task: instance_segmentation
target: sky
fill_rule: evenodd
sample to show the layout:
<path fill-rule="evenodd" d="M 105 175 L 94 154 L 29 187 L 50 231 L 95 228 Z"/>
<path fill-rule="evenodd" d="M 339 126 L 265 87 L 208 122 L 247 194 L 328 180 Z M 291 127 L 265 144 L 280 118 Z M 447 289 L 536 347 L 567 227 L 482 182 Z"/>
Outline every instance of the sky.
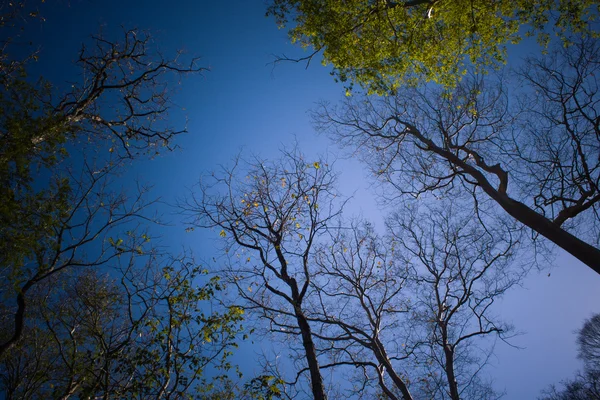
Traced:
<path fill-rule="evenodd" d="M 166 2 L 162 1 L 65 0 L 58 2 L 46 2 L 41 9 L 46 21 L 39 26 L 32 26 L 30 32 L 40 47 L 40 58 L 44 63 L 38 72 L 52 82 L 66 82 L 82 41 L 100 30 L 109 35 L 124 27 L 149 30 L 164 53 L 183 48 L 189 55 L 201 57 L 199 63 L 210 70 L 201 75 L 182 79 L 174 98 L 176 106 L 171 115 L 174 125 L 187 121 L 188 133 L 176 139 L 179 149 L 150 161 L 137 162 L 123 177 L 122 182 L 129 182 L 133 176 L 154 185 L 153 194 L 171 205 L 183 197 L 201 175 L 228 163 L 241 151 L 266 158 L 277 157 L 278 149 L 295 141 L 309 157 L 325 153 L 338 157 L 337 169 L 340 173 L 340 191 L 346 195 L 355 195 L 346 214 L 361 214 L 381 225 L 383 218 L 377 207 L 365 168 L 355 159 L 343 159 L 344 155 L 327 137 L 315 133 L 307 112 L 320 101 L 338 102 L 343 96 L 343 87 L 333 81 L 329 69 L 316 62 L 310 65 L 287 63 L 273 65 L 275 55 L 299 56 L 304 53 L 289 42 L 286 32 L 277 28 L 274 20 L 265 17 L 266 3 L 251 0 Z M 591 314 L 600 312 L 600 277 L 564 252 L 558 252 L 554 265 L 538 273 L 533 271 L 520 288 L 513 289 L 498 306 L 498 312 L 522 334 L 511 341 L 519 349 L 498 343 L 487 373 L 493 376 L 495 388 L 506 392 L 505 399 L 533 399 L 548 385 L 573 376 L 580 364 L 576 358 L 575 332 Z M 189 247 L 199 254 L 208 255 L 215 249 L 216 232 L 197 232 L 186 234 L 177 214 L 164 207 L 164 218 L 171 222 L 163 238 L 172 247 Z"/>

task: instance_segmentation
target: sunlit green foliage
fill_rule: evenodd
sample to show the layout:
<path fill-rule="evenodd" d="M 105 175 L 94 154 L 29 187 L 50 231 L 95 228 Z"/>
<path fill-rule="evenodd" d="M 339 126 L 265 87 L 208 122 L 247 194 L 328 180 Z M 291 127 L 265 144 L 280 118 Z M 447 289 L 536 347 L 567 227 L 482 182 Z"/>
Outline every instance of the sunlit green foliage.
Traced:
<path fill-rule="evenodd" d="M 594 0 L 514 0 L 424 0 L 402 1 L 378 0 L 272 0 L 268 14 L 274 15 L 280 27 L 290 25 L 289 33 L 292 40 L 304 47 L 323 51 L 323 63 L 333 65 L 335 77 L 349 86 L 356 82 L 372 92 L 387 93 L 405 83 L 414 84 L 424 79 L 452 87 L 470 63 L 484 70 L 502 65 L 506 60 L 506 44 L 519 42 L 524 36 L 536 35 L 541 44 L 546 44 L 553 29 L 558 34 L 589 29 L 589 23 L 598 16 L 598 2 Z"/>

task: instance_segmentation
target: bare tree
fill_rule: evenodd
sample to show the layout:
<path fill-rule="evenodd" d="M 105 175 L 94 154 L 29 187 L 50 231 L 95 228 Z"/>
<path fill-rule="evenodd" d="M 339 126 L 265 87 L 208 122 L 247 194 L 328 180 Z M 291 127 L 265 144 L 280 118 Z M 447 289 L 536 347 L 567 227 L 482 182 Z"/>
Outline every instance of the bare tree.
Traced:
<path fill-rule="evenodd" d="M 353 395 L 374 395 L 367 389 L 376 384 L 382 396 L 393 399 L 432 398 L 490 398 L 499 397 L 481 374 L 492 352 L 490 338 L 495 337 L 505 340 L 511 336 L 512 328 L 494 315 L 493 304 L 509 289 L 520 281 L 527 269 L 513 263 L 518 248 L 520 231 L 501 221 L 493 225 L 489 219 L 484 227 L 472 215 L 468 200 L 459 204 L 449 200 L 432 204 L 433 199 L 407 204 L 403 211 L 391 215 L 387 221 L 388 236 L 379 236 L 368 223 L 357 223 L 331 230 L 331 240 L 321 245 L 314 260 L 318 268 L 311 283 L 309 319 L 317 324 L 313 331 L 319 351 L 328 355 L 331 361 L 321 367 L 338 368 L 349 366 L 362 372 L 352 379 Z"/>
<path fill-rule="evenodd" d="M 554 385 L 542 392 L 538 400 L 596 400 L 600 399 L 600 373 L 591 371 L 579 371 L 574 379 L 561 382 L 564 387 L 559 388 Z"/>
<path fill-rule="evenodd" d="M 364 222 L 357 222 L 346 228 L 331 229 L 331 240 L 320 246 L 315 258 L 317 269 L 312 284 L 314 294 L 312 298 L 311 319 L 320 324 L 314 331 L 315 337 L 319 338 L 319 349 L 333 360 L 326 366 L 331 367 L 351 366 L 360 370 L 358 379 L 354 378 L 353 395 L 360 395 L 370 384 L 377 384 L 389 399 L 412 399 L 408 384 L 408 372 L 397 363 L 410 358 L 416 346 L 410 344 L 410 330 L 405 328 L 409 325 L 406 316 L 411 311 L 411 302 L 403 291 L 408 275 L 406 264 L 400 262 L 393 245 L 387 240 L 376 234 L 372 226 Z"/>
<path fill-rule="evenodd" d="M 584 325 L 578 333 L 577 343 L 579 350 L 578 354 L 579 358 L 583 360 L 587 369 L 600 370 L 600 314 L 597 314 L 585 321 Z"/>
<path fill-rule="evenodd" d="M 491 200 L 516 220 L 570 253 L 596 272 L 600 273 L 600 251 L 598 247 L 598 208 L 600 204 L 600 162 L 597 156 L 599 147 L 598 74 L 600 68 L 598 39 L 573 38 L 571 46 L 563 47 L 540 59 L 529 59 L 520 74 L 520 85 L 531 92 L 524 97 L 509 98 L 506 82 L 501 79 L 495 82 L 488 76 L 468 76 L 453 90 L 427 86 L 403 89 L 394 97 L 350 99 L 342 110 L 324 107 L 317 115 L 318 125 L 343 143 L 362 150 L 374 173 L 392 186 L 400 194 L 409 194 L 416 197 L 428 192 L 440 193 L 453 187 L 459 187 L 472 194 L 480 207 Z"/>
<path fill-rule="evenodd" d="M 494 336 L 506 341 L 512 334 L 512 327 L 501 322 L 494 313 L 493 304 L 502 297 L 507 290 L 521 281 L 525 270 L 514 264 L 514 257 L 518 243 L 518 232 L 512 232 L 503 225 L 495 226 L 488 223 L 484 229 L 473 216 L 465 202 L 442 201 L 428 205 L 421 204 L 416 211 L 397 213 L 387 222 L 398 246 L 404 262 L 411 267 L 410 279 L 414 299 L 409 310 L 421 336 L 418 341 L 424 345 L 418 347 L 415 356 L 423 371 L 420 378 L 421 388 L 431 398 L 477 398 L 486 392 L 482 398 L 494 398 L 493 391 L 481 378 L 480 374 L 492 351 L 486 344 L 486 337 Z"/>
<path fill-rule="evenodd" d="M 326 393 L 320 369 L 319 357 L 313 338 L 313 329 L 305 308 L 313 273 L 311 255 L 319 236 L 325 232 L 341 211 L 337 205 L 334 185 L 335 177 L 329 165 L 321 161 L 308 161 L 295 149 L 291 151 L 284 151 L 282 159 L 275 162 L 267 162 L 256 158 L 247 162 L 238 158 L 233 167 L 200 182 L 199 195 L 193 194 L 183 207 L 192 215 L 192 226 L 216 228 L 227 244 L 223 251 L 233 259 L 226 272 L 229 281 L 237 286 L 239 296 L 245 301 L 245 308 L 256 311 L 267 322 L 271 332 L 286 335 L 286 340 L 300 336 L 302 341 L 302 356 L 309 370 L 312 393 L 315 399 L 326 399 Z"/>
<path fill-rule="evenodd" d="M 197 65 L 197 58 L 185 61 L 181 51 L 169 60 L 153 48 L 151 35 L 137 30 L 125 30 L 121 41 L 111 41 L 101 35 L 92 37 L 92 46 L 82 46 L 77 64 L 81 67 L 83 81 L 74 85 L 74 90 L 63 97 L 52 110 L 61 123 L 77 126 L 77 133 L 98 141 L 112 140 L 115 144 L 111 147 L 112 151 L 118 151 L 129 157 L 135 155 L 133 151 L 154 154 L 161 148 L 172 146 L 172 140 L 175 135 L 185 132 L 185 129 L 174 129 L 169 126 L 166 118 L 173 90 L 166 75 L 172 73 L 181 76 L 206 70 Z M 37 144 L 47 139 L 49 131 L 32 138 L 32 143 Z"/>

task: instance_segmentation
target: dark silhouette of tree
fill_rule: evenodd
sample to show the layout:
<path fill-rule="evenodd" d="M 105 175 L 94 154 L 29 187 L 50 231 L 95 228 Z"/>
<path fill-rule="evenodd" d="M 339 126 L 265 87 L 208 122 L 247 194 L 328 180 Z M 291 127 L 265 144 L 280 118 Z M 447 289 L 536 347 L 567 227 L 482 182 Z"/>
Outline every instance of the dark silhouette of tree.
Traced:
<path fill-rule="evenodd" d="M 587 369 L 600 370 L 600 314 L 597 314 L 585 321 L 584 325 L 578 333 L 577 343 L 578 347 L 578 357 L 584 361 Z"/>
<path fill-rule="evenodd" d="M 338 374 L 353 368 L 356 372 L 348 396 L 363 396 L 379 391 L 391 399 L 413 399 L 416 393 L 423 396 L 457 399 L 470 396 L 493 397 L 493 389 L 479 376 L 492 351 L 477 344 L 492 336 L 505 340 L 511 336 L 511 327 L 499 321 L 492 311 L 492 304 L 523 277 L 525 270 L 512 265 L 517 250 L 521 232 L 505 221 L 490 219 L 484 228 L 473 216 L 474 203 L 445 200 L 436 207 L 422 205 L 418 212 L 407 208 L 388 218 L 388 236 L 381 236 L 366 222 L 356 221 L 346 226 L 340 218 L 333 171 L 322 161 L 308 161 L 295 149 L 276 161 L 236 159 L 233 167 L 203 178 L 199 186 L 180 207 L 191 217 L 191 226 L 213 229 L 223 240 L 222 257 L 227 266 L 222 273 L 235 287 L 245 309 L 262 319 L 263 329 L 274 335 L 284 336 L 284 342 L 303 362 L 297 368 L 295 380 L 282 380 L 292 387 L 304 373 L 310 374 L 312 395 L 317 398 L 326 394 L 321 371 L 328 368 Z M 301 348 L 294 348 L 293 338 L 302 338 Z"/>
<path fill-rule="evenodd" d="M 214 299 L 224 289 L 217 279 L 204 279 L 205 272 L 188 256 L 172 258 L 136 242 L 132 234 L 119 244 L 124 247 L 134 245 L 144 250 L 130 255 L 124 253 L 101 272 L 97 268 L 83 267 L 63 270 L 40 282 L 29 297 L 28 316 L 22 338 L 0 359 L 0 389 L 6 399 L 85 398 L 178 398 L 185 394 L 197 392 L 211 381 L 204 376 L 204 370 L 212 366 L 225 375 L 231 367 L 227 359 L 235 347 L 243 312 L 237 307 L 217 309 Z M 213 306 L 210 314 L 205 311 L 209 303 Z M 3 327 L 10 327 L 9 321 L 3 321 Z M 206 280 L 201 286 L 193 282 Z M 2 336 L 10 333 L 3 329 Z"/>
<path fill-rule="evenodd" d="M 507 225 L 501 221 L 482 227 L 473 217 L 468 200 L 460 203 L 449 200 L 428 206 L 426 201 L 413 212 L 410 207 L 391 215 L 387 220 L 388 236 L 378 235 L 368 223 L 360 222 L 344 227 L 329 229 L 331 239 L 320 246 L 315 258 L 316 271 L 312 280 L 310 320 L 317 323 L 313 331 L 319 351 L 328 355 L 331 361 L 321 367 L 334 368 L 353 367 L 359 372 L 348 380 L 353 382 L 351 396 L 367 395 L 374 390 L 389 399 L 436 398 L 492 398 L 498 395 L 480 375 L 494 349 L 485 346 L 485 337 L 497 337 L 504 341 L 512 336 L 512 327 L 500 321 L 492 310 L 492 305 L 521 280 L 526 271 L 513 264 L 518 246 L 519 230 L 507 230 Z"/>
<path fill-rule="evenodd" d="M 4 280 L 2 295 L 6 302 L 11 296 L 15 305 L 6 309 L 13 313 L 13 334 L 3 338 L 0 344 L 0 356 L 14 346 L 21 336 L 25 326 L 27 298 L 39 283 L 64 269 L 105 265 L 123 252 L 136 251 L 107 243 L 108 231 L 140 219 L 147 219 L 143 212 L 151 203 L 144 199 L 147 189 L 140 186 L 137 194 L 116 193 L 109 187 L 110 177 L 124 165 L 123 160 L 144 154 L 156 155 L 159 149 L 173 147 L 172 139 L 185 129 L 173 129 L 163 120 L 167 116 L 171 91 L 166 73 L 189 74 L 202 71 L 193 60 L 183 65 L 178 54 L 169 60 L 153 49 L 150 36 L 139 30 L 124 31 L 121 41 L 114 41 L 102 36 L 94 36 L 89 44 L 82 46 L 77 63 L 81 68 L 81 81 L 75 80 L 67 94 L 43 79 L 34 83 L 27 79 L 28 64 L 35 54 L 23 60 L 13 60 L 9 54 L 10 39 L 1 50 L 0 60 L 0 264 Z M 21 2 L 3 4 L 11 18 L 19 18 Z M 69 155 L 69 151 L 82 154 L 83 161 Z M 2 30 L 11 22 L 3 21 Z"/>
<path fill-rule="evenodd" d="M 316 399 L 326 399 L 326 394 L 319 359 L 313 336 L 313 327 L 306 309 L 313 272 L 311 261 L 312 253 L 320 235 L 326 231 L 340 212 L 340 208 L 336 207 L 335 176 L 328 164 L 321 161 L 307 161 L 296 149 L 284 152 L 281 161 L 269 162 L 255 158 L 247 162 L 238 158 L 233 167 L 202 180 L 197 194 L 193 193 L 182 207 L 192 216 L 192 226 L 215 228 L 227 243 L 224 251 L 233 261 L 224 272 L 228 282 L 236 286 L 246 309 L 256 312 L 267 324 L 270 332 L 286 335 L 287 342 L 297 337 L 301 338 L 301 357 L 306 364 L 306 368 L 301 368 L 297 378 L 308 370 L 312 395 Z"/>
<path fill-rule="evenodd" d="M 400 89 L 397 95 L 383 98 L 366 97 L 349 99 L 342 109 L 324 107 L 316 117 L 320 127 L 342 143 L 362 150 L 374 174 L 393 188 L 390 196 L 405 194 L 417 197 L 430 191 L 439 194 L 456 187 L 472 195 L 482 216 L 491 209 L 490 200 L 519 222 L 571 254 L 596 272 L 600 274 L 600 251 L 598 247 L 598 208 L 600 204 L 600 162 L 597 154 L 600 117 L 598 107 L 600 101 L 597 76 L 600 69 L 598 40 L 591 38 L 572 38 L 572 45 L 554 50 L 549 56 L 528 59 L 518 75 L 524 94 L 509 97 L 508 86 L 501 78 L 496 81 L 488 76 L 468 75 L 452 90 L 427 86 Z"/>
<path fill-rule="evenodd" d="M 349 227 L 329 228 L 331 239 L 320 245 L 314 261 L 316 269 L 312 283 L 313 298 L 310 316 L 312 321 L 319 322 L 313 333 L 319 340 L 319 350 L 330 358 L 328 368 L 350 366 L 358 370 L 355 377 L 348 379 L 353 382 L 351 396 L 364 395 L 365 389 L 377 384 L 389 399 L 413 399 L 409 386 L 409 372 L 401 363 L 412 356 L 418 343 L 411 343 L 408 315 L 413 309 L 410 299 L 405 293 L 405 284 L 409 277 L 408 266 L 400 260 L 394 246 L 389 240 L 378 235 L 367 222 L 353 222 Z"/>
<path fill-rule="evenodd" d="M 410 267 L 409 279 L 412 292 L 409 313 L 416 334 L 414 339 L 420 345 L 415 348 L 415 357 L 420 375 L 418 382 L 419 392 L 430 398 L 449 398 L 455 400 L 463 398 L 492 398 L 497 397 L 489 382 L 483 380 L 480 373 L 494 350 L 487 337 L 495 337 L 505 341 L 513 335 L 513 328 L 502 321 L 494 312 L 492 306 L 512 287 L 521 281 L 526 271 L 515 262 L 519 241 L 518 232 L 511 231 L 504 223 L 488 223 L 484 228 L 474 217 L 468 201 L 455 199 L 426 203 L 414 207 L 412 212 L 406 211 L 396 213 L 387 221 L 404 264 Z"/>
<path fill-rule="evenodd" d="M 543 391 L 540 400 L 600 400 L 600 314 L 596 314 L 586 321 L 578 333 L 577 340 L 578 356 L 584 363 L 584 367 L 583 371 L 578 372 L 575 378 L 562 382 L 562 388 L 558 388 L 554 385 Z"/>

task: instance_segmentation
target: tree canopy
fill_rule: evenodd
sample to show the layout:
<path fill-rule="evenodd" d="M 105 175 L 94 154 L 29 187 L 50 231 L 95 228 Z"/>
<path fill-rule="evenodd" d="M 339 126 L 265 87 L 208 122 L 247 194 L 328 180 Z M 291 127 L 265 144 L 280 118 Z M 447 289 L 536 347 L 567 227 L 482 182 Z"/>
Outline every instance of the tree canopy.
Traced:
<path fill-rule="evenodd" d="M 324 64 L 332 64 L 335 77 L 350 86 L 357 83 L 372 92 L 383 93 L 393 91 L 405 83 L 414 84 L 423 80 L 436 82 L 452 87 L 471 64 L 483 71 L 503 64 L 507 60 L 506 46 L 510 43 L 518 43 L 525 36 L 536 35 L 541 44 L 546 44 L 553 28 L 557 34 L 589 30 L 588 24 L 598 16 L 598 3 L 593 0 L 520 0 L 516 1 L 500 0 L 417 0 L 401 1 L 379 0 L 273 0 L 268 11 L 281 27 L 290 24 L 289 34 L 293 42 L 314 50 L 313 55 L 322 51 Z"/>
<path fill-rule="evenodd" d="M 284 143 L 277 159 L 256 131 L 246 136 L 260 146 L 258 155 L 245 152 L 211 172 L 226 157 L 234 131 L 224 128 L 227 118 L 251 125 L 230 102 L 213 116 L 215 92 L 190 115 L 214 118 L 225 145 L 209 162 L 198 156 L 204 141 L 188 148 L 196 159 L 159 160 L 148 169 L 145 162 L 177 146 L 176 138 L 187 129 L 168 113 L 179 77 L 203 73 L 195 58 L 159 46 L 146 31 L 102 28 L 102 34 L 87 37 L 63 74 L 46 67 L 43 50 L 36 51 L 21 32 L 42 20 L 33 0 L 0 0 L 0 31 L 9 40 L 0 42 L 0 397 L 10 399 L 232 399 L 357 398 L 478 400 L 502 397 L 503 383 L 496 381 L 493 369 L 494 346 L 510 342 L 515 333 L 502 298 L 522 283 L 538 261 L 552 259 L 551 248 L 562 248 L 600 274 L 600 80 L 600 37 L 592 28 L 599 11 L 595 0 L 455 0 L 271 0 L 268 12 L 290 28 L 292 40 L 312 49 L 305 61 L 322 55 L 349 91 L 354 83 L 366 89 L 351 93 L 340 107 L 326 103 L 313 114 L 317 127 L 329 133 L 336 143 L 362 156 L 375 181 L 383 208 L 341 194 L 348 189 L 338 166 L 347 162 L 317 155 L 314 143 L 303 152 Z M 555 398 L 575 393 L 586 399 L 598 395 L 600 318 L 594 315 L 579 332 L 579 355 L 586 369 Z M 542 48 L 507 74 L 491 72 L 507 60 L 507 47 L 535 35 Z M 182 174 L 189 171 L 201 181 L 183 196 L 170 188 L 153 201 L 149 184 L 186 186 Z M 240 341 L 250 339 L 263 355 L 233 357 Z M 377 211 L 383 222 L 349 214 L 357 202 L 365 212 Z M 141 10 L 121 8 L 139 17 Z M 544 237 L 556 245 L 547 249 Z"/>

